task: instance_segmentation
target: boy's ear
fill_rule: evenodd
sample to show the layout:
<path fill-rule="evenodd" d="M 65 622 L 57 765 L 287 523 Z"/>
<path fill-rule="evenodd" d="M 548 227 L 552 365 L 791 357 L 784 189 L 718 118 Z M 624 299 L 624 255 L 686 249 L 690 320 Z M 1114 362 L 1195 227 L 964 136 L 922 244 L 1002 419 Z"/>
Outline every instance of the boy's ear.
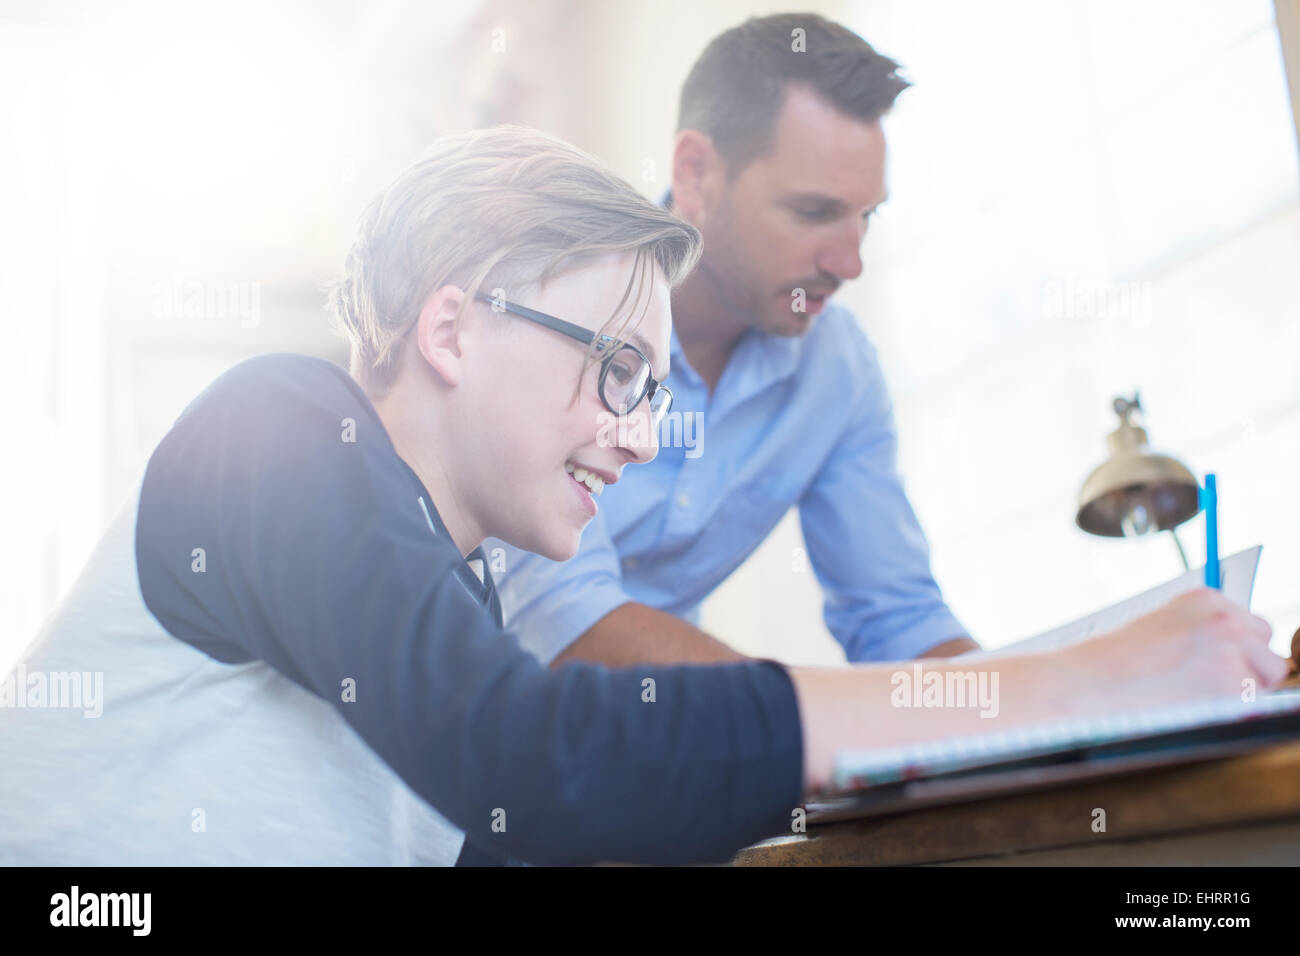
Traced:
<path fill-rule="evenodd" d="M 465 299 L 464 291 L 453 285 L 445 285 L 433 292 L 426 300 L 421 309 L 416 325 L 416 342 L 419 353 L 434 373 L 450 386 L 459 384 L 463 371 L 461 329 L 456 317 Z"/>

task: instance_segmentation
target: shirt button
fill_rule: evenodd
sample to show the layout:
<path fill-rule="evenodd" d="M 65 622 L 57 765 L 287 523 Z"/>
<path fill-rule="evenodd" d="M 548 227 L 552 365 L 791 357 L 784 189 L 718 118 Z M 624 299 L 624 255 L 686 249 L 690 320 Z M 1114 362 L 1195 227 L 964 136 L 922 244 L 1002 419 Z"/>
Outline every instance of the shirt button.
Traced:
<path fill-rule="evenodd" d="M 677 506 L 681 508 L 687 508 L 690 504 L 690 495 L 683 493 L 678 495 L 676 502 Z"/>
<path fill-rule="evenodd" d="M 623 567 L 627 569 L 634 569 L 638 563 L 638 559 L 635 557 L 628 557 L 623 560 Z"/>

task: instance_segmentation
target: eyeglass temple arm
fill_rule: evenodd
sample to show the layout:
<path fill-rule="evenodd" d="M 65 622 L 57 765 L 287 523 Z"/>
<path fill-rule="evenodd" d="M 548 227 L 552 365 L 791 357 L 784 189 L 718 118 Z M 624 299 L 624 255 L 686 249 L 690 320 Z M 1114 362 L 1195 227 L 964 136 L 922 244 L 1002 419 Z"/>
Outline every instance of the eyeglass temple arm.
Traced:
<path fill-rule="evenodd" d="M 590 344 L 597 340 L 597 335 L 589 329 L 508 301 L 498 300 L 481 292 L 475 297 L 480 300 L 533 321 L 570 336 L 586 344 Z M 606 348 L 615 341 L 609 336 L 600 335 L 600 348 Z"/>

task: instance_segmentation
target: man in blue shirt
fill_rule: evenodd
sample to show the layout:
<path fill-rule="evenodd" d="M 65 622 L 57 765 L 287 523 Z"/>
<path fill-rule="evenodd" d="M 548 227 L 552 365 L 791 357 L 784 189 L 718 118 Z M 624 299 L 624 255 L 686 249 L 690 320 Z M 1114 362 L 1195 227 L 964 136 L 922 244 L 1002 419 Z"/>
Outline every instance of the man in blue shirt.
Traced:
<path fill-rule="evenodd" d="M 716 37 L 697 61 L 683 87 L 669 205 L 704 234 L 704 255 L 698 268 L 673 294 L 670 386 L 675 404 L 660 433 L 661 452 L 650 465 L 628 471 L 586 530 L 578 557 L 564 565 L 506 548 L 501 592 L 511 626 L 543 661 L 586 659 L 617 665 L 648 661 L 713 661 L 741 656 L 696 627 L 699 604 L 753 552 L 792 506 L 798 506 L 810 563 L 825 593 L 825 622 L 852 662 L 952 655 L 978 647 L 946 605 L 930 571 L 928 545 L 896 472 L 897 431 L 877 356 L 852 313 L 827 298 L 862 271 L 860 248 L 871 215 L 884 199 L 885 143 L 879 119 L 906 86 L 893 63 L 844 27 L 813 15 L 798 14 L 752 19 Z"/>

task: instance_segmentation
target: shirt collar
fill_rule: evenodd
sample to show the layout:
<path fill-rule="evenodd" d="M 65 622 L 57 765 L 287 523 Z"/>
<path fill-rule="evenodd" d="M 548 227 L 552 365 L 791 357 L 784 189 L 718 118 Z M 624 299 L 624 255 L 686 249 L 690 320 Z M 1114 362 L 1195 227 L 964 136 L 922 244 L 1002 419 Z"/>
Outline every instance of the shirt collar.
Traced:
<path fill-rule="evenodd" d="M 463 566 L 457 566 L 458 576 L 476 598 L 491 614 L 498 627 L 504 627 L 502 604 L 483 549 L 480 544 L 466 557 Z M 467 581 L 460 573 L 462 567 L 473 577 Z"/>
<path fill-rule="evenodd" d="M 791 378 L 796 374 L 806 335 L 790 337 L 777 336 L 750 329 L 744 333 L 733 351 L 728 363 L 728 369 L 734 367 L 738 370 L 727 376 L 737 386 L 731 396 L 724 400 L 727 405 L 740 402 L 785 379 Z M 671 379 L 675 377 L 693 385 L 702 386 L 704 382 L 686 357 L 674 324 L 670 334 Z M 729 385 L 728 392 L 733 392 Z"/>
<path fill-rule="evenodd" d="M 453 572 L 459 581 L 476 601 L 489 611 L 498 627 L 504 627 L 502 605 L 481 544 L 453 567 Z M 418 505 L 430 529 L 436 537 L 442 538 L 455 547 L 448 531 L 422 482 L 406 462 L 402 460 L 403 465 L 419 490 Z"/>
<path fill-rule="evenodd" d="M 803 337 L 781 337 L 751 329 L 742 336 L 730 358 L 714 402 L 714 414 L 719 417 L 782 382 L 795 376 L 803 343 Z M 728 374 L 733 367 L 740 373 Z"/>
<path fill-rule="evenodd" d="M 674 322 L 670 331 L 670 377 L 677 377 L 696 385 L 702 384 L 702 380 L 687 359 L 678 337 L 676 323 Z"/>

